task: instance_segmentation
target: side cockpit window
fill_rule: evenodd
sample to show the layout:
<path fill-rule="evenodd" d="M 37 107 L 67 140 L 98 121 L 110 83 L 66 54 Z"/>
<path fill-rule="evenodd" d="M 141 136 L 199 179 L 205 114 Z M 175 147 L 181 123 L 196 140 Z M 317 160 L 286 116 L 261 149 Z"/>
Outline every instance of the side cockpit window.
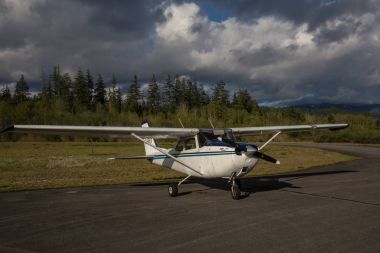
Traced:
<path fill-rule="evenodd" d="M 185 150 L 191 149 L 195 149 L 196 148 L 196 144 L 195 139 L 193 136 L 192 138 L 186 139 L 184 143 Z"/>
<path fill-rule="evenodd" d="M 184 138 L 179 140 L 176 146 L 175 150 L 177 151 L 181 151 L 185 150 L 194 149 L 196 148 L 196 143 L 195 138 L 193 135 L 192 137 Z"/>
<path fill-rule="evenodd" d="M 183 151 L 184 149 L 184 141 L 183 140 L 179 140 L 176 146 L 175 150 L 178 151 Z"/>

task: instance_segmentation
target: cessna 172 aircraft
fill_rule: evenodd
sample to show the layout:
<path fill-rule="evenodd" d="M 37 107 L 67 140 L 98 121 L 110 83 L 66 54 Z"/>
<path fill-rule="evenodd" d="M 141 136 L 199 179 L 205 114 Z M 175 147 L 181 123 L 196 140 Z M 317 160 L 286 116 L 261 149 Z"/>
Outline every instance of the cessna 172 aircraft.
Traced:
<path fill-rule="evenodd" d="M 281 133 L 285 132 L 304 131 L 311 131 L 317 129 L 339 130 L 348 127 L 348 124 L 326 124 L 304 125 L 272 126 L 231 128 L 177 128 L 149 127 L 148 122 L 146 120 L 141 127 L 82 126 L 38 125 L 10 125 L 0 130 L 0 133 L 10 131 L 26 133 L 59 134 L 78 134 L 92 136 L 104 136 L 119 137 L 131 136 L 142 142 L 145 148 L 145 156 L 124 157 L 108 158 L 111 159 L 146 159 L 150 162 L 179 172 L 187 175 L 184 179 L 177 183 L 173 183 L 169 184 L 168 191 L 169 195 L 175 197 L 178 193 L 178 187 L 186 180 L 191 177 L 210 178 L 227 178 L 231 186 L 231 192 L 232 198 L 237 199 L 241 198 L 241 183 L 239 179 L 251 171 L 260 159 L 279 165 L 279 161 L 261 152 L 264 148 Z M 255 145 L 238 141 L 236 137 L 244 135 L 265 134 L 274 134 L 270 139 L 259 147 Z M 162 138 L 174 138 L 179 140 L 175 148 L 166 149 L 158 146 L 155 140 Z"/>

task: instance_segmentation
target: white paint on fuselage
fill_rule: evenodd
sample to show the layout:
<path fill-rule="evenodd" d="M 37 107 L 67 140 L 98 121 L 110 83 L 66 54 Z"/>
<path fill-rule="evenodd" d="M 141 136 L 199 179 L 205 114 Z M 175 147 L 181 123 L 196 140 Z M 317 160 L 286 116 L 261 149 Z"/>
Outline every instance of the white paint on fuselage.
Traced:
<path fill-rule="evenodd" d="M 169 157 L 163 156 L 161 153 L 153 154 L 158 156 L 152 159 L 152 163 L 189 175 L 196 177 L 208 178 L 229 177 L 235 172 L 241 177 L 251 171 L 258 161 L 257 159 L 248 157 L 244 154 L 239 155 L 235 153 L 235 148 L 230 147 L 212 146 L 204 146 L 200 148 L 190 149 L 179 152 L 174 149 L 166 149 L 166 151 L 194 169 L 203 173 L 200 175 Z M 241 172 L 244 167 L 245 167 L 245 171 Z"/>

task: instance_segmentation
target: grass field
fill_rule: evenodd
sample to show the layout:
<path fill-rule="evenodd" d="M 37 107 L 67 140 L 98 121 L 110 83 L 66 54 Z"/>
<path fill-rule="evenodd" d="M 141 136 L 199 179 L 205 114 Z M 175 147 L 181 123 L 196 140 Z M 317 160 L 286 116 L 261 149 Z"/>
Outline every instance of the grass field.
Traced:
<path fill-rule="evenodd" d="M 105 142 L 96 143 L 84 142 L 1 142 L 0 147 L 0 191 L 9 191 L 33 189 L 58 188 L 67 187 L 129 183 L 151 182 L 175 179 L 183 177 L 182 174 L 151 164 L 144 160 L 118 160 L 110 161 L 105 158 L 126 155 L 144 155 L 143 145 L 139 143 Z M 301 170 L 312 167 L 341 162 L 356 159 L 343 154 L 310 148 L 271 146 L 264 152 L 282 161 L 280 166 L 261 161 L 249 175 L 262 175 Z"/>

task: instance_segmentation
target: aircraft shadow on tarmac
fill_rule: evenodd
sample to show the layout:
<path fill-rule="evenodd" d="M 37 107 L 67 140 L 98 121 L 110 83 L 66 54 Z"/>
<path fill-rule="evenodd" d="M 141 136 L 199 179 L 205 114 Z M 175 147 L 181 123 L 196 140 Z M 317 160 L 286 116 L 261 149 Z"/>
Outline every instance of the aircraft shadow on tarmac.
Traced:
<path fill-rule="evenodd" d="M 302 178 L 314 176 L 328 175 L 346 173 L 352 173 L 358 171 L 350 170 L 338 170 L 334 171 L 314 172 L 295 173 L 282 174 L 266 176 L 258 177 L 260 176 L 241 178 L 242 188 L 242 198 L 247 197 L 252 193 L 258 192 L 267 191 L 277 190 L 285 188 L 301 188 L 290 183 L 290 181 Z M 227 181 L 227 179 L 220 178 L 216 179 L 211 179 L 193 178 L 187 182 L 183 183 L 182 190 L 178 194 L 178 196 L 188 195 L 194 192 L 205 192 L 211 189 L 219 189 L 221 190 L 230 191 L 230 186 Z M 202 189 L 190 191 L 186 191 L 186 186 L 183 185 L 200 184 L 209 188 L 205 189 Z M 138 187 L 165 185 L 169 184 L 169 182 L 158 182 L 160 183 L 137 184 L 131 185 Z"/>

